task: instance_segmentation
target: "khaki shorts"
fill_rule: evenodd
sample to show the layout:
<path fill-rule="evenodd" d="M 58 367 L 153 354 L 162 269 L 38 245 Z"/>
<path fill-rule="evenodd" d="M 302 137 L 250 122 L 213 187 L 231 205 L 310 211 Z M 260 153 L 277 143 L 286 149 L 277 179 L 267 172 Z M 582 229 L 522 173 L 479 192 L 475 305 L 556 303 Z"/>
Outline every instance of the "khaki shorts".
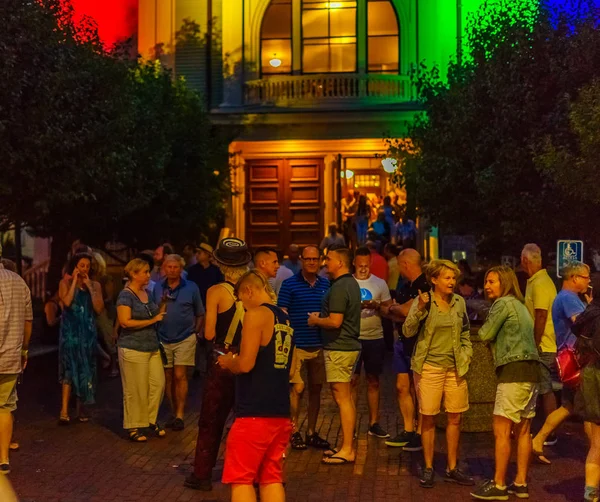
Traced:
<path fill-rule="evenodd" d="M 167 364 L 163 367 L 168 368 L 172 368 L 174 365 L 179 366 L 195 366 L 195 357 L 197 341 L 194 333 L 187 338 L 180 342 L 169 344 L 164 344 L 165 351 L 167 358 Z"/>
<path fill-rule="evenodd" d="M 290 383 L 295 384 L 308 383 L 310 385 L 324 384 L 326 380 L 324 355 L 323 354 L 323 349 L 302 349 L 296 347 L 294 350 L 290 375 Z"/>
<path fill-rule="evenodd" d="M 421 374 L 414 373 L 415 386 L 419 404 L 419 410 L 421 414 L 430 416 L 439 415 L 443 399 L 446 413 L 463 413 L 469 409 L 469 400 L 467 383 L 465 378 L 458 377 L 455 367 L 449 368 L 441 368 L 433 366 L 429 364 L 424 364 Z"/>
<path fill-rule="evenodd" d="M 17 407 L 17 392 L 16 387 L 18 376 L 18 374 L 0 374 L 0 413 L 9 413 L 15 411 Z"/>
<path fill-rule="evenodd" d="M 536 412 L 536 405 L 540 387 L 539 383 L 523 382 L 512 382 L 508 383 L 499 383 L 497 386 L 495 402 L 493 414 L 499 416 L 504 417 L 518 424 L 524 419 L 530 419 L 534 417 Z"/>
<path fill-rule="evenodd" d="M 360 355 L 360 351 L 345 351 L 323 350 L 325 363 L 326 378 L 328 383 L 347 383 L 351 382 L 353 374 Z"/>

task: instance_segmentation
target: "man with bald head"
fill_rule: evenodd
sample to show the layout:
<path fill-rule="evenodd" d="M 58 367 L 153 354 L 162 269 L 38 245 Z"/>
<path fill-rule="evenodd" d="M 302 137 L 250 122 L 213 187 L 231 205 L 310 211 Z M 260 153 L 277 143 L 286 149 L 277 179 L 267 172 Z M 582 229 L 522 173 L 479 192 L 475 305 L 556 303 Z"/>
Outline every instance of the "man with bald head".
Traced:
<path fill-rule="evenodd" d="M 420 435 L 415 429 L 415 407 L 414 384 L 410 367 L 410 360 L 413 352 L 417 337 L 405 338 L 400 334 L 394 345 L 393 368 L 397 376 L 396 386 L 399 408 L 404 420 L 404 430 L 397 436 L 385 442 L 387 446 L 394 447 L 401 447 L 407 451 L 417 451 L 422 448 Z M 403 322 L 406 317 L 414 299 L 418 297 L 420 293 L 429 291 L 430 287 L 422 270 L 421 256 L 416 250 L 408 248 L 401 251 L 397 258 L 400 275 L 407 282 L 398 290 L 395 303 L 391 306 L 389 311 L 398 322 Z"/>

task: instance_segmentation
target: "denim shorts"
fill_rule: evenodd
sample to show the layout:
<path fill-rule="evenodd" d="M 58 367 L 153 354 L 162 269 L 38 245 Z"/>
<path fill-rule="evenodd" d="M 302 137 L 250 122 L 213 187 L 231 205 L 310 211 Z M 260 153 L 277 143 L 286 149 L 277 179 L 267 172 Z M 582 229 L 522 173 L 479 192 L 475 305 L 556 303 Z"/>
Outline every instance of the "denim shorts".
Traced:
<path fill-rule="evenodd" d="M 511 382 L 507 383 L 499 383 L 497 386 L 495 402 L 493 414 L 499 416 L 506 418 L 517 424 L 524 419 L 530 419 L 534 417 L 536 412 L 536 404 L 539 391 L 539 384 L 530 382 Z"/>

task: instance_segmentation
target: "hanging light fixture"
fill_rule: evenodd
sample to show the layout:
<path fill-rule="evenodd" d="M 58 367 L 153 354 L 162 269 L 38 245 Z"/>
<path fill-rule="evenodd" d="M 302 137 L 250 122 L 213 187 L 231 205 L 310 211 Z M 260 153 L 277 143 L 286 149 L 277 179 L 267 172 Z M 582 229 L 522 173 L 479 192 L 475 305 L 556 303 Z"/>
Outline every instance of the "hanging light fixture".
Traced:
<path fill-rule="evenodd" d="M 277 58 L 277 54 L 275 52 L 272 59 L 270 59 L 269 63 L 272 67 L 276 68 L 280 67 L 282 63 L 281 59 Z"/>
<path fill-rule="evenodd" d="M 381 163 L 383 168 L 386 173 L 390 173 L 390 174 L 395 172 L 397 168 L 397 161 L 396 159 L 391 157 L 387 157 L 387 158 L 382 159 Z"/>

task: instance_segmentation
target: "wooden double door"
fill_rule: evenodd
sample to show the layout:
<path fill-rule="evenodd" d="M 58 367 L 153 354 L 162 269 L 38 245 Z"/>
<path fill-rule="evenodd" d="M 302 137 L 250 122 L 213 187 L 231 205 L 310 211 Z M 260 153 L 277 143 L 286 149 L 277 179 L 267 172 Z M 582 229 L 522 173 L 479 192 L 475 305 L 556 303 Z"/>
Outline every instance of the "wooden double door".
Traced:
<path fill-rule="evenodd" d="M 267 246 L 276 248 L 285 252 L 292 243 L 302 246 L 310 244 L 319 244 L 322 238 L 323 220 L 323 188 L 322 184 L 324 165 L 323 159 L 315 158 L 305 159 L 262 159 L 246 161 L 246 240 L 251 247 Z"/>

